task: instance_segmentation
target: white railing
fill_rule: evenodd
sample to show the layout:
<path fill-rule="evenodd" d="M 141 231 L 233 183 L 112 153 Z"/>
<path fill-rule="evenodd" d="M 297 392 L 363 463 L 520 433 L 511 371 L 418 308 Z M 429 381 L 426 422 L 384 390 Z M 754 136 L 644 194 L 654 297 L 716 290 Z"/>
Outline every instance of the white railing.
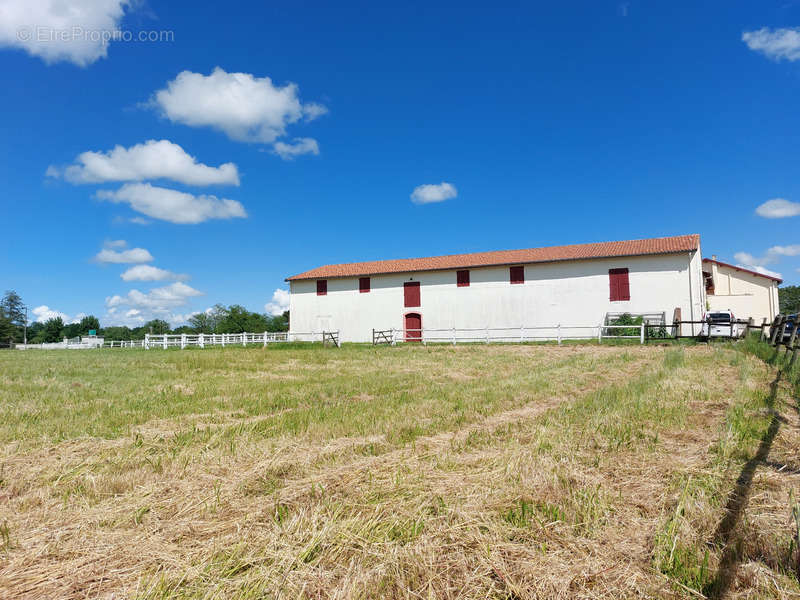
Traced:
<path fill-rule="evenodd" d="M 647 324 L 637 325 L 566 326 L 561 324 L 549 326 L 529 326 L 497 328 L 437 328 L 373 330 L 373 343 L 387 342 L 393 345 L 398 342 L 447 343 L 455 345 L 459 343 L 518 343 L 542 341 L 555 341 L 559 344 L 568 340 L 596 340 L 601 343 L 603 339 L 637 339 L 643 344 L 645 340 L 645 330 Z M 638 330 L 636 335 L 609 335 L 609 330 L 617 329 Z"/>
<path fill-rule="evenodd" d="M 157 348 L 166 349 L 172 347 L 186 348 L 192 346 L 203 348 L 207 346 L 245 346 L 255 344 L 266 346 L 273 343 L 284 343 L 300 341 L 322 342 L 325 333 L 334 333 L 338 336 L 338 332 L 276 332 L 221 334 L 164 334 L 158 335 L 146 334 L 145 339 L 141 341 L 141 346 L 126 346 L 130 347 L 142 347 L 146 349 Z"/>

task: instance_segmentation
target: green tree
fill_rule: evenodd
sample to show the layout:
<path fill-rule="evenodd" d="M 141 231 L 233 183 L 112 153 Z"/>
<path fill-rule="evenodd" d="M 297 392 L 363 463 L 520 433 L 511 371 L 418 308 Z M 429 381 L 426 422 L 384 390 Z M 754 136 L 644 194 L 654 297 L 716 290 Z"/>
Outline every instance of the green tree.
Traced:
<path fill-rule="evenodd" d="M 779 288 L 779 309 L 782 314 L 791 314 L 800 312 L 800 286 L 784 286 Z"/>
<path fill-rule="evenodd" d="M 249 311 L 240 305 L 231 305 L 227 310 L 227 315 L 217 324 L 216 333 L 264 332 L 268 330 L 269 323 L 268 319 L 265 315 Z"/>
<path fill-rule="evenodd" d="M 153 320 L 146 322 L 143 327 L 146 333 L 157 335 L 166 334 L 170 333 L 170 327 L 169 323 L 164 320 L 160 319 L 153 319 Z"/>
<path fill-rule="evenodd" d="M 63 339 L 62 334 L 64 327 L 63 321 L 61 317 L 56 317 L 50 319 L 45 322 L 43 327 L 34 340 L 38 343 L 49 343 L 61 341 Z"/>
<path fill-rule="evenodd" d="M 19 342 L 23 341 L 23 335 L 26 318 L 26 308 L 20 296 L 14 290 L 7 290 L 0 302 L 0 310 L 2 310 L 4 320 L 7 321 L 5 328 L 13 337 L 14 341 Z M 7 327 L 10 323 L 11 328 Z"/>
<path fill-rule="evenodd" d="M 0 348 L 8 346 L 14 343 L 16 335 L 16 328 L 14 325 L 5 313 L 4 309 L 0 305 Z"/>
<path fill-rule="evenodd" d="M 201 312 L 193 315 L 187 320 L 191 328 L 197 333 L 202 333 L 207 334 L 214 333 L 214 325 L 212 322 L 211 316 L 205 312 Z"/>
<path fill-rule="evenodd" d="M 100 328 L 100 323 L 98 318 L 92 315 L 89 315 L 82 318 L 79 324 L 80 334 L 83 335 L 88 335 L 89 331 L 94 330 L 99 332 Z"/>
<path fill-rule="evenodd" d="M 98 330 L 98 334 L 109 341 L 127 341 L 135 339 L 132 334 L 131 329 L 125 326 L 113 326 L 111 327 L 107 327 L 101 330 Z"/>

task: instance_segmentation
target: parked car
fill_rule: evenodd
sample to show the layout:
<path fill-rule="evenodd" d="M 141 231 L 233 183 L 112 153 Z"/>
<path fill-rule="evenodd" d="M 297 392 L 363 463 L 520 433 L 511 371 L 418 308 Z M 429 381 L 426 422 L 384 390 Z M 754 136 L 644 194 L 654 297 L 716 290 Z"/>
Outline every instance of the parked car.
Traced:
<path fill-rule="evenodd" d="M 743 335 L 744 330 L 740 324 L 736 323 L 736 319 L 731 310 L 725 311 L 718 311 L 707 313 L 703 315 L 703 323 L 701 331 L 701 337 L 732 337 L 737 338 Z"/>
<path fill-rule="evenodd" d="M 783 333 L 783 341 L 788 341 L 790 338 L 799 314 L 790 314 L 786 316 L 786 320 Z M 798 337 L 800 337 L 800 330 L 798 333 Z"/>

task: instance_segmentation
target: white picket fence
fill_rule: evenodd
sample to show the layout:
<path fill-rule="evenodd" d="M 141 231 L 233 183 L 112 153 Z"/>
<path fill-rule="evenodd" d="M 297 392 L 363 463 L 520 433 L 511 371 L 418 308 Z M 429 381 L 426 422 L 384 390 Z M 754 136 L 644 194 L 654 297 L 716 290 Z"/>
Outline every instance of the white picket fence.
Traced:
<path fill-rule="evenodd" d="M 167 349 L 171 347 L 186 348 L 192 346 L 203 348 L 207 346 L 246 346 L 255 344 L 265 346 L 275 343 L 285 343 L 299 341 L 322 342 L 325 334 L 335 333 L 338 340 L 338 332 L 320 332 L 278 332 L 219 334 L 164 334 L 160 335 L 146 334 L 144 340 L 127 342 L 108 342 L 107 347 L 138 347 L 146 349 L 157 348 Z"/>
<path fill-rule="evenodd" d="M 399 342 L 436 343 L 447 343 L 455 345 L 459 343 L 518 343 L 542 341 L 555 341 L 559 344 L 567 340 L 595 340 L 601 343 L 603 339 L 630 339 L 639 340 L 642 345 L 645 341 L 645 329 L 648 325 L 644 324 L 637 325 L 564 326 L 560 324 L 549 326 L 524 326 L 512 328 L 438 328 L 373 330 L 373 343 L 387 343 L 394 345 Z M 610 330 L 638 330 L 636 335 L 609 335 Z"/>

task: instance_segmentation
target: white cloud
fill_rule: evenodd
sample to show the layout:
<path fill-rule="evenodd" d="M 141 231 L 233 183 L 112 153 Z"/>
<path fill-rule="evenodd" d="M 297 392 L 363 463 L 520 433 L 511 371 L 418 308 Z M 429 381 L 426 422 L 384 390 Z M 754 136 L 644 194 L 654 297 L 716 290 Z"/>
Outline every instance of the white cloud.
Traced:
<path fill-rule="evenodd" d="M 767 254 L 773 256 L 789 256 L 791 257 L 800 255 L 800 245 L 789 245 L 787 246 L 774 246 L 768 249 Z"/>
<path fill-rule="evenodd" d="M 62 177 L 73 183 L 98 183 L 118 181 L 141 181 L 153 179 L 169 179 L 185 184 L 198 186 L 220 184 L 239 185 L 239 174 L 236 164 L 227 163 L 214 167 L 197 162 L 196 158 L 187 154 L 181 146 L 167 140 L 150 140 L 128 148 L 118 145 L 106 153 L 89 151 L 80 154 L 76 159 L 74 164 L 62 169 L 51 165 L 45 174 L 52 177 Z"/>
<path fill-rule="evenodd" d="M 783 278 L 780 273 L 768 269 L 764 266 L 770 264 L 777 262 L 781 257 L 791 257 L 800 256 L 800 245 L 789 245 L 785 246 L 774 246 L 769 248 L 762 257 L 758 257 L 746 252 L 737 252 L 734 257 L 740 267 L 745 268 L 767 275 L 779 278 Z"/>
<path fill-rule="evenodd" d="M 328 109 L 317 103 L 303 104 L 299 98 L 297 84 L 289 83 L 283 87 L 274 85 L 269 77 L 260 78 L 248 73 L 229 73 L 218 67 L 209 75 L 187 71 L 182 72 L 163 89 L 156 92 L 152 101 L 169 120 L 191 126 L 207 126 L 225 132 L 231 139 L 239 141 L 271 143 L 284 135 L 288 126 L 301 120 L 310 121 L 326 113 Z"/>
<path fill-rule="evenodd" d="M 107 314 L 104 320 L 114 324 L 136 326 L 155 318 L 163 319 L 171 323 L 186 321 L 186 315 L 173 312 L 176 308 L 188 305 L 191 298 L 204 295 L 203 293 L 181 282 L 176 282 L 169 285 L 153 289 L 145 293 L 136 289 L 130 290 L 126 295 L 115 295 L 106 298 L 105 303 L 107 310 Z"/>
<path fill-rule="evenodd" d="M 290 292 L 279 288 L 274 291 L 271 301 L 265 304 L 264 308 L 267 313 L 273 316 L 277 316 L 282 315 L 285 311 L 289 309 L 290 297 Z"/>
<path fill-rule="evenodd" d="M 285 160 L 290 160 L 297 156 L 308 154 L 319 155 L 319 146 L 317 141 L 312 138 L 293 138 L 292 143 L 276 142 L 273 147 L 275 153 Z"/>
<path fill-rule="evenodd" d="M 125 281 L 163 281 L 167 280 L 184 281 L 189 279 L 188 275 L 184 274 L 179 274 L 149 265 L 140 264 L 129 268 L 120 275 L 121 279 Z"/>
<path fill-rule="evenodd" d="M 109 37 L 118 31 L 126 8 L 131 4 L 129 0 L 1 0 L 0 5 L 0 46 L 19 48 L 43 60 L 48 64 L 60 61 L 67 61 L 83 67 L 107 56 Z"/>
<path fill-rule="evenodd" d="M 410 196 L 413 203 L 418 204 L 424 204 L 440 202 L 457 197 L 457 189 L 450 183 L 443 182 L 437 185 L 435 184 L 429 184 L 421 185 L 415 188 Z"/>
<path fill-rule="evenodd" d="M 770 261 L 768 261 L 767 257 L 762 258 L 758 258 L 751 254 L 744 252 L 738 252 L 734 254 L 734 259 L 739 262 L 749 265 L 756 265 L 765 264 Z"/>
<path fill-rule="evenodd" d="M 783 218 L 796 216 L 800 215 L 800 203 L 794 202 L 781 198 L 776 198 L 767 201 L 756 208 L 756 214 L 766 218 Z"/>
<path fill-rule="evenodd" d="M 94 257 L 94 261 L 99 263 L 122 264 L 132 264 L 149 262 L 154 259 L 148 250 L 140 248 L 123 249 L 127 247 L 126 240 L 113 240 L 104 242 L 104 248 Z"/>
<path fill-rule="evenodd" d="M 117 191 L 100 190 L 97 194 L 97 198 L 117 203 L 127 203 L 134 210 L 150 217 L 180 224 L 194 224 L 213 219 L 247 218 L 247 214 L 242 204 L 234 200 L 217 198 L 213 195 L 197 195 L 145 184 L 136 183 L 125 185 Z"/>
<path fill-rule="evenodd" d="M 772 29 L 765 27 L 758 30 L 743 33 L 741 38 L 751 50 L 762 53 L 769 58 L 776 61 L 783 59 L 794 61 L 800 59 L 800 28 L 784 28 Z"/>
<path fill-rule="evenodd" d="M 780 279 L 783 279 L 781 273 L 770 270 L 762 266 L 757 265 L 743 264 L 737 264 L 736 266 L 754 271 L 761 274 L 766 275 Z"/>
<path fill-rule="evenodd" d="M 60 317 L 65 324 L 77 323 L 87 315 L 84 313 L 79 313 L 73 317 L 70 317 L 66 314 L 60 311 L 53 309 L 46 305 L 42 305 L 32 309 L 32 314 L 35 322 L 45 322 L 48 320 Z"/>

